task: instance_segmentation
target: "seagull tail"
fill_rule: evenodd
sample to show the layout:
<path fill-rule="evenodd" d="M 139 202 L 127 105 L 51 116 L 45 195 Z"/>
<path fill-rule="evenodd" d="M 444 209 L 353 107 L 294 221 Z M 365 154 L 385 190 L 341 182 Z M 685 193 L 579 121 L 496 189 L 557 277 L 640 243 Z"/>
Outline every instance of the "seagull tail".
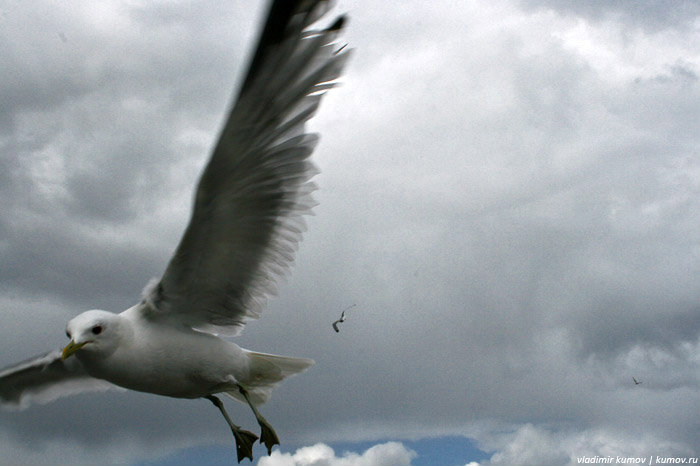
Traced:
<path fill-rule="evenodd" d="M 249 361 L 249 375 L 248 379 L 244 385 L 254 405 L 259 405 L 264 403 L 269 399 L 272 390 L 279 382 L 288 377 L 303 372 L 315 363 L 312 359 L 283 356 L 254 352 L 250 351 L 246 351 Z M 233 398 L 244 403 L 246 402 L 244 397 L 236 389 L 225 393 Z"/>

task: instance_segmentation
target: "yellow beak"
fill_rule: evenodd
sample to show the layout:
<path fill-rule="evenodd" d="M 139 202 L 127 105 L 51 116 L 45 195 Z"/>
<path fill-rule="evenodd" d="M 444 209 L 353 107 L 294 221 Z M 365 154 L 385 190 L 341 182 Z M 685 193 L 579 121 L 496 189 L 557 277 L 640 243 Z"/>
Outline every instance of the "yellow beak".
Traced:
<path fill-rule="evenodd" d="M 71 340 L 69 344 L 62 350 L 62 354 L 61 356 L 62 360 L 64 360 L 69 357 L 80 349 L 90 341 L 83 342 L 78 344 L 74 343 L 75 342 Z"/>

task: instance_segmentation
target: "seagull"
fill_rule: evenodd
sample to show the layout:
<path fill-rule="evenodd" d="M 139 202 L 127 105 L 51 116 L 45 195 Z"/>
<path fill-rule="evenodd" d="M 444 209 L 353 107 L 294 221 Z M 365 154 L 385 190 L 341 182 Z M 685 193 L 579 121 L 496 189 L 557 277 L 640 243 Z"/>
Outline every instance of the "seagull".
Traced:
<path fill-rule="evenodd" d="M 635 377 L 632 377 L 635 385 L 638 385 L 642 383 L 641 381 L 637 381 Z"/>
<path fill-rule="evenodd" d="M 345 16 L 339 16 L 325 29 L 312 26 L 331 9 L 328 0 L 275 0 L 272 4 L 244 80 L 196 188 L 190 221 L 162 276 L 147 283 L 139 303 L 118 314 L 100 310 L 88 310 L 68 321 L 66 331 L 69 342 L 64 348 L 0 370 L 0 400 L 6 405 L 23 408 L 34 402 L 47 402 L 59 397 L 85 391 L 117 388 L 128 389 L 171 397 L 208 400 L 216 406 L 233 432 L 239 464 L 245 457 L 253 461 L 252 447 L 258 437 L 269 453 L 280 442 L 275 431 L 257 408 L 269 399 L 272 389 L 286 377 L 303 372 L 315 362 L 310 359 L 273 355 L 247 350 L 222 337 L 238 335 L 248 320 L 259 318 L 268 297 L 275 293 L 275 281 L 288 272 L 305 226 L 303 218 L 315 204 L 310 195 L 316 186 L 310 181 L 317 171 L 309 159 L 319 138 L 304 131 L 304 123 L 314 115 L 325 92 L 335 85 L 349 56 L 348 50 L 341 52 L 335 41 L 344 26 Z M 262 431 L 259 436 L 234 424 L 217 394 L 223 394 L 250 406 Z"/>
<path fill-rule="evenodd" d="M 336 333 L 339 333 L 339 329 L 337 324 L 340 323 L 344 322 L 346 318 L 346 311 L 350 309 L 356 305 L 354 304 L 350 306 L 349 306 L 343 310 L 339 319 L 332 323 L 332 326 Z"/>

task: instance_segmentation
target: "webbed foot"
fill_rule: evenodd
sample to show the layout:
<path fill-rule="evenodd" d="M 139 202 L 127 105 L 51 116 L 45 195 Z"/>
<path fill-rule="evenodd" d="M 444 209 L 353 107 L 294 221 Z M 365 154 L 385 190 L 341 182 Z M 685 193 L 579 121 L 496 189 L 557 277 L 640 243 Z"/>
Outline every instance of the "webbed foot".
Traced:
<path fill-rule="evenodd" d="M 258 419 L 261 430 L 260 443 L 265 445 L 268 451 L 268 455 L 270 455 L 274 445 L 280 445 L 279 439 L 275 431 L 269 423 L 262 417 Z"/>
<path fill-rule="evenodd" d="M 252 463 L 253 459 L 253 453 L 252 451 L 253 445 L 258 438 L 258 436 L 252 432 L 240 429 L 232 429 L 233 434 L 236 442 L 237 457 L 239 464 L 243 458 L 248 458 Z"/>
<path fill-rule="evenodd" d="M 271 452 L 274 445 L 280 445 L 279 439 L 275 431 L 272 427 L 260 413 L 252 402 L 247 391 L 243 386 L 239 385 L 238 387 L 239 391 L 244 397 L 254 414 L 261 428 L 261 432 L 260 443 L 265 445 L 268 451 L 268 455 L 271 455 Z"/>
<path fill-rule="evenodd" d="M 240 463 L 242 459 L 247 458 L 252 462 L 253 460 L 253 454 L 252 449 L 255 442 L 258 438 L 258 436 L 251 432 L 242 429 L 237 425 L 233 423 L 225 409 L 223 404 L 219 398 L 213 395 L 209 395 L 204 397 L 211 401 L 221 412 L 232 431 L 236 444 L 238 462 Z"/>

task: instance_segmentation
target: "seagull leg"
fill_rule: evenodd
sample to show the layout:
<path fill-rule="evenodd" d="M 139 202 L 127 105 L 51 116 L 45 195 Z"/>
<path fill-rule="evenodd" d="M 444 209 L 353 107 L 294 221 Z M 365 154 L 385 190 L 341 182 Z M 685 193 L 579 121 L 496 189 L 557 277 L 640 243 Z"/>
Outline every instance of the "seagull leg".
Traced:
<path fill-rule="evenodd" d="M 242 394 L 252 410 L 261 428 L 260 443 L 264 443 L 268 451 L 268 455 L 270 455 L 274 445 L 279 445 L 280 443 L 277 435 L 275 431 L 265 418 L 262 416 L 251 401 L 246 389 L 239 385 L 238 388 L 240 393 Z"/>
<path fill-rule="evenodd" d="M 232 430 L 236 442 L 237 456 L 239 464 L 243 458 L 248 458 L 253 462 L 253 457 L 252 448 L 254 443 L 258 438 L 258 436 L 251 432 L 243 430 L 240 426 L 234 424 L 227 413 L 221 400 L 217 397 L 213 395 L 209 395 L 204 398 L 209 400 L 219 409 Z"/>

